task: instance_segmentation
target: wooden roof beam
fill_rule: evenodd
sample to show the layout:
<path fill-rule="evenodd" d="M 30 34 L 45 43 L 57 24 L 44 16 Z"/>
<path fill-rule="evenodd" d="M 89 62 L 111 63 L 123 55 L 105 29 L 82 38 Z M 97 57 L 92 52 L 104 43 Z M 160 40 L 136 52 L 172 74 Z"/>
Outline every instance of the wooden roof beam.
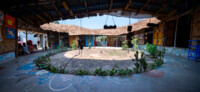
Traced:
<path fill-rule="evenodd" d="M 38 9 L 42 10 L 44 15 L 50 19 L 51 19 L 51 16 L 49 15 L 45 12 L 44 11 L 38 4 L 38 3 L 35 2 L 35 6 L 36 5 Z"/>
<path fill-rule="evenodd" d="M 165 21 L 166 20 L 177 12 L 176 8 L 175 10 L 172 11 L 165 17 L 160 18 Z"/>
<path fill-rule="evenodd" d="M 50 20 L 51 18 L 51 16 L 45 12 L 44 11 L 44 15 L 48 17 Z"/>
<path fill-rule="evenodd" d="M 176 13 L 178 11 L 176 9 L 174 10 L 167 15 L 167 17 L 168 17 Z"/>
<path fill-rule="evenodd" d="M 141 7 L 137 13 L 141 12 L 139 11 L 143 11 L 143 10 L 151 1 L 152 0 L 148 0 L 143 6 L 142 9 Z"/>
<path fill-rule="evenodd" d="M 23 20 L 33 25 L 34 23 L 32 21 L 25 17 L 21 17 Z"/>
<path fill-rule="evenodd" d="M 85 0 L 84 4 L 87 12 L 88 14 L 88 10 L 87 1 Z"/>
<path fill-rule="evenodd" d="M 37 17 L 43 21 L 47 21 L 45 19 L 38 14 L 36 14 L 36 12 L 29 7 L 24 4 L 22 4 L 25 8 L 27 10 L 33 14 L 33 15 Z"/>
<path fill-rule="evenodd" d="M 73 14 L 72 10 L 70 10 L 70 9 L 66 2 L 64 1 L 63 0 L 62 4 L 66 10 L 67 11 L 69 11 L 70 15 L 73 16 L 74 16 L 74 12 Z"/>
<path fill-rule="evenodd" d="M 109 10 L 112 9 L 113 0 L 111 0 Z"/>
<path fill-rule="evenodd" d="M 129 0 L 124 9 L 122 12 L 122 16 L 124 14 L 125 10 L 129 9 L 129 7 L 131 4 L 131 0 Z"/>
<path fill-rule="evenodd" d="M 148 14 L 152 15 L 154 13 L 152 12 L 144 11 L 140 11 L 140 13 L 144 14 Z M 154 16 L 158 16 L 163 17 L 168 15 L 162 14 L 157 14 Z M 127 11 L 136 12 L 138 11 L 134 9 L 127 9 Z"/>
<path fill-rule="evenodd" d="M 164 6 L 157 11 L 156 12 L 155 14 L 157 14 L 168 6 L 167 4 L 164 5 L 162 5 Z"/>
<path fill-rule="evenodd" d="M 60 17 L 64 17 L 63 16 L 62 14 L 54 4 L 52 4 L 52 6 L 56 11 L 59 15 Z"/>
<path fill-rule="evenodd" d="M 111 11 L 115 11 L 122 10 L 122 8 L 118 8 L 118 9 L 105 10 L 93 11 L 89 12 L 90 14 L 99 13 L 103 13 Z M 53 19 L 47 21 L 45 22 L 49 22 L 54 21 L 60 19 L 58 18 L 51 18 Z M 85 15 L 89 13 L 84 12 L 86 13 L 79 13 L 75 15 Z M 70 18 L 71 17 L 66 17 L 62 19 Z M 72 16 L 71 18 L 73 18 Z"/>

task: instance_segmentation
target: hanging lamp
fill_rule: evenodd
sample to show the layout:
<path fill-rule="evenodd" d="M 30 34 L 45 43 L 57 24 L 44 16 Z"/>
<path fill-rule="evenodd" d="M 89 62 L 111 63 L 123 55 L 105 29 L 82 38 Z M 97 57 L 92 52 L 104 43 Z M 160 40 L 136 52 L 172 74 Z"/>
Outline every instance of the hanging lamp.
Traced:
<path fill-rule="evenodd" d="M 129 32 L 131 32 L 132 28 L 132 25 L 130 25 L 130 11 L 129 14 L 129 24 L 127 30 Z"/>
<path fill-rule="evenodd" d="M 112 17 L 112 18 L 114 25 L 110 25 L 110 26 L 107 25 L 108 15 L 107 16 L 106 21 L 104 27 L 104 29 L 116 29 L 117 27 L 115 24 L 115 22 L 113 16 L 110 14 Z"/>

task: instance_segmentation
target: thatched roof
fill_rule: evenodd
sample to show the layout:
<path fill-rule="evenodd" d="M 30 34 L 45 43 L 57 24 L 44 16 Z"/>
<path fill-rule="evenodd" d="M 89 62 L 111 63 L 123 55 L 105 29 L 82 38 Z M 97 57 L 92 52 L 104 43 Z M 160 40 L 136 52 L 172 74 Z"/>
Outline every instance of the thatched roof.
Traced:
<path fill-rule="evenodd" d="M 70 35 L 119 35 L 128 33 L 127 30 L 127 26 L 119 27 L 118 27 L 115 29 L 89 29 L 85 28 L 81 27 L 83 28 L 73 25 L 66 25 L 60 24 L 48 23 L 50 24 L 46 24 L 39 26 L 44 30 L 51 30 L 57 32 L 64 32 L 69 34 Z M 152 18 L 145 19 L 135 23 L 131 24 L 132 26 L 132 31 L 136 31 L 146 28 L 148 28 L 147 23 L 153 23 L 157 24 L 160 23 L 160 19 L 159 21 L 158 19 L 154 17 Z"/>

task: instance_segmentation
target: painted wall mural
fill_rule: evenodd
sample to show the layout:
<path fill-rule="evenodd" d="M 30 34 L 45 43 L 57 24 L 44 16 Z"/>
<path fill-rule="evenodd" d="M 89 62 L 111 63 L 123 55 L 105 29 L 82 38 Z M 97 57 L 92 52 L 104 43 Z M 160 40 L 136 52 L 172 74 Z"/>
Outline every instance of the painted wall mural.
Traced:
<path fill-rule="evenodd" d="M 6 54 L 1 54 L 0 57 L 0 61 L 5 61 L 12 59 L 16 58 L 15 57 L 15 52 L 11 52 Z M 1 65 L 2 62 L 0 62 Z"/>
<path fill-rule="evenodd" d="M 5 21 L 6 31 L 6 35 L 7 39 L 15 39 L 15 18 L 11 16 L 10 16 L 7 14 L 5 14 Z"/>
<path fill-rule="evenodd" d="M 7 27 L 6 28 L 6 35 L 7 39 L 15 39 L 15 30 L 11 28 Z"/>
<path fill-rule="evenodd" d="M 0 11 L 0 43 L 3 39 L 2 40 L 1 30 L 2 32 L 1 28 L 1 24 L 2 26 L 4 22 L 4 16 L 3 12 Z"/>

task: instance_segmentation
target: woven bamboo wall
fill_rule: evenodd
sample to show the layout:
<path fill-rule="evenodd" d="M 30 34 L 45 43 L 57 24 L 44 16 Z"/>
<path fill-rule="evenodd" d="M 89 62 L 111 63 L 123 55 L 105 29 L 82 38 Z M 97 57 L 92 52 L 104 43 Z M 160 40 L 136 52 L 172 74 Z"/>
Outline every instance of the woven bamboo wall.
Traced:
<path fill-rule="evenodd" d="M 145 38 L 144 40 L 145 33 L 144 35 L 145 31 L 144 29 L 141 30 L 137 31 L 136 33 L 137 37 L 135 38 L 138 38 L 138 44 L 140 45 L 144 45 L 145 43 Z"/>
<path fill-rule="evenodd" d="M 69 36 L 69 40 L 70 46 L 73 44 L 73 40 L 76 40 L 76 44 L 78 47 L 78 36 L 77 35 L 75 36 Z"/>
<path fill-rule="evenodd" d="M 108 46 L 116 46 L 115 39 L 116 36 L 107 36 L 107 42 Z"/>
<path fill-rule="evenodd" d="M 200 7 L 194 10 L 196 11 L 193 12 L 193 16 L 191 26 L 191 39 L 194 40 L 199 40 L 200 42 Z M 194 45 L 195 45 L 195 43 L 191 43 Z"/>
<path fill-rule="evenodd" d="M 14 52 L 15 50 L 15 39 L 7 39 L 6 36 L 6 31 L 5 26 L 0 26 L 1 30 L 1 35 L 3 40 L 1 41 L 0 42 L 0 54 L 11 52 Z"/>

